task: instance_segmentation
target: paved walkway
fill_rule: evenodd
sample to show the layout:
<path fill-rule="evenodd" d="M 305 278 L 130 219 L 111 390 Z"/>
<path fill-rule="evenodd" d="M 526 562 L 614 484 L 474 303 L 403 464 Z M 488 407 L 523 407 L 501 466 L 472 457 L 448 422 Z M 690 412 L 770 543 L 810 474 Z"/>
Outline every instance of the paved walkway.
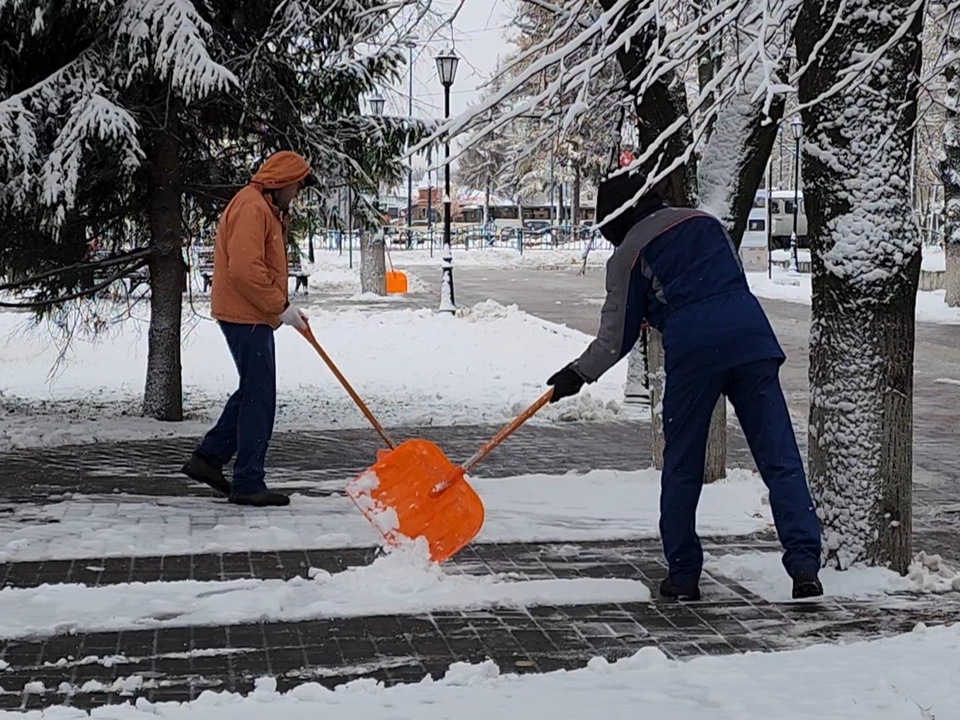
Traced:
<path fill-rule="evenodd" d="M 281 622 L 230 622 L 217 626 L 167 624 L 161 628 L 73 634 L 65 630 L 52 637 L 0 642 L 0 708 L 32 708 L 64 703 L 87 707 L 145 697 L 152 700 L 189 700 L 206 689 L 248 691 L 260 675 L 276 675 L 281 691 L 306 680 L 336 685 L 362 676 L 390 683 L 417 681 L 429 673 L 438 678 L 451 662 L 495 660 L 505 672 L 538 672 L 581 667 L 597 654 L 613 660 L 653 644 L 672 657 L 792 648 L 827 640 L 853 640 L 902 632 L 915 624 L 953 621 L 960 609 L 957 595 L 888 597 L 874 602 L 769 603 L 722 573 L 706 574 L 702 602 L 679 604 L 655 597 L 665 567 L 656 540 L 643 541 L 471 545 L 448 566 L 448 572 L 473 574 L 512 573 L 520 579 L 627 578 L 642 581 L 654 591 L 651 603 L 549 606 Z M 182 479 L 176 471 L 195 440 L 173 439 L 13 452 L 0 456 L 0 524 L 57 522 L 51 514 L 24 512 L 24 508 L 49 508 L 76 493 L 98 496 L 98 508 L 109 515 L 130 495 L 167 508 L 173 496 L 191 496 L 203 507 L 211 493 Z M 375 548 L 316 549 L 288 547 L 276 552 L 220 552 L 133 556 L 110 544 L 117 541 L 106 535 L 97 552 L 29 562 L 0 562 L 0 587 L 19 588 L 78 583 L 101 588 L 131 582 L 308 578 L 312 567 L 335 573 L 373 562 Z M 918 359 L 916 514 L 916 548 L 960 561 L 960 491 L 954 481 L 959 464 L 951 454 L 960 426 L 950 394 L 960 390 L 932 380 L 960 376 L 960 353 L 948 329 L 921 326 Z M 556 474 L 600 468 L 637 469 L 650 464 L 648 428 L 644 423 L 528 425 L 484 462 L 481 475 L 499 477 L 535 472 Z M 577 277 L 574 272 L 467 270 L 457 269 L 458 302 L 465 305 L 490 297 L 591 332 L 596 323 L 602 276 Z M 370 430 L 278 434 L 268 458 L 275 482 L 311 498 L 339 495 L 344 481 L 368 465 L 380 445 Z M 806 308 L 770 303 L 772 318 L 791 358 L 785 377 L 793 402 L 804 393 Z M 395 433 L 435 439 L 455 458 L 469 454 L 492 427 L 400 428 Z M 767 535 L 707 539 L 707 550 L 715 555 L 777 548 L 775 538 Z M 731 430 L 729 465 L 753 468 L 741 435 Z M 182 522 L 209 530 L 217 517 L 198 511 Z M 214 508 L 229 508 L 221 499 L 209 499 Z M 142 518 L 155 533 L 156 518 Z M 322 530 L 324 517 L 311 519 Z"/>

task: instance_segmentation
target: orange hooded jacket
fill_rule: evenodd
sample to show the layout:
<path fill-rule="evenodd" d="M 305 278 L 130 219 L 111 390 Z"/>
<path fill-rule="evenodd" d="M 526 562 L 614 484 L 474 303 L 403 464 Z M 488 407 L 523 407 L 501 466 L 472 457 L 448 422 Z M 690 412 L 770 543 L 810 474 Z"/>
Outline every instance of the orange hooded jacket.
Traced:
<path fill-rule="evenodd" d="M 311 176 L 311 168 L 303 157 L 291 151 L 280 151 L 268 158 L 246 186 L 234 196 L 222 214 L 216 235 L 214 257 L 214 279 L 211 296 L 211 313 L 216 320 L 244 324 L 268 324 L 275 329 L 280 325 L 279 315 L 289 306 L 286 232 L 279 209 L 264 192 L 298 182 L 305 183 Z"/>

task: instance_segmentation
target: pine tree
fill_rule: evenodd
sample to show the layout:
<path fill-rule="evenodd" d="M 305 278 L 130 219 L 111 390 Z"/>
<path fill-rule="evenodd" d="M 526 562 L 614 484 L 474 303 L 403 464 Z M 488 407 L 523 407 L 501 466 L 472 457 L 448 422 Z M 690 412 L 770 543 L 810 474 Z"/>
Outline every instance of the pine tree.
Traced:
<path fill-rule="evenodd" d="M 225 0 L 215 3 L 186 0 L 23 0 L 0 4 L 0 164 L 0 221 L 7 230 L 0 242 L 0 270 L 21 305 L 48 311 L 69 309 L 71 298 L 88 296 L 141 266 L 149 269 L 151 317 L 143 413 L 162 420 L 182 420 L 180 341 L 183 268 L 182 243 L 196 232 L 198 220 L 210 228 L 226 202 L 264 158 L 275 150 L 294 149 L 309 158 L 322 182 L 332 187 L 349 183 L 370 192 L 378 180 L 399 175 L 403 143 L 424 128 L 405 119 L 365 117 L 360 98 L 397 78 L 404 59 L 401 13 L 413 2 L 378 0 L 257 0 Z M 85 263 L 92 242 L 107 258 Z M 358 210 L 369 223 L 374 215 L 365 203 Z M 102 275 L 92 285 L 91 271 Z"/>

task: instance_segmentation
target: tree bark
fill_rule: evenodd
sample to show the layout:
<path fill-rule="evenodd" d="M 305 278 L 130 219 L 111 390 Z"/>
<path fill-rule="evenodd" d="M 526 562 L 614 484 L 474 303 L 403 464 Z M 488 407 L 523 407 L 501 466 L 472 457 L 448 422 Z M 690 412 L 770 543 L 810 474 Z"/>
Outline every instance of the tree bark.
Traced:
<path fill-rule="evenodd" d="M 945 244 L 945 284 L 946 290 L 945 301 L 948 306 L 955 307 L 960 306 L 960 242 L 953 242 L 948 240 Z"/>
<path fill-rule="evenodd" d="M 148 158 L 147 169 L 149 188 L 149 220 L 152 253 L 149 260 L 151 316 L 148 337 L 148 355 L 143 410 L 145 416 L 165 421 L 183 421 L 181 353 L 182 290 L 184 277 L 184 267 L 181 248 L 181 184 L 179 170 L 179 143 L 175 113 L 170 113 L 167 127 L 157 130 Z"/>
<path fill-rule="evenodd" d="M 579 164 L 575 163 L 572 189 L 571 206 L 571 220 L 573 227 L 578 227 L 580 223 L 581 209 L 580 202 L 582 179 L 582 171 Z"/>
<path fill-rule="evenodd" d="M 673 76 L 666 76 L 649 85 L 635 101 L 640 151 L 650 146 L 679 118 L 689 113 L 683 83 Z M 664 384 L 662 338 L 657 332 L 651 331 L 648 349 L 649 389 L 651 408 L 651 428 L 654 468 L 663 469 L 662 449 L 664 444 L 662 417 L 662 399 Z M 726 399 L 721 398 L 714 411 L 708 443 L 704 482 L 711 482 L 725 476 L 726 456 Z M 667 178 L 663 188 L 664 198 L 671 205 L 685 207 L 697 207 L 697 170 L 695 160 L 691 160 L 678 168 Z M 662 30 L 652 23 L 645 28 L 627 50 L 618 51 L 618 62 L 628 83 L 639 77 L 643 70 L 653 41 Z M 687 123 L 664 144 L 659 160 L 667 164 L 683 154 L 693 140 L 691 126 Z M 633 20 L 633 13 L 626 12 L 619 22 L 619 31 L 625 30 Z M 601 0 L 601 5 L 608 10 L 615 4 L 615 0 Z M 657 161 L 656 156 L 642 171 L 649 172 Z M 637 361 L 628 356 L 628 363 Z"/>
<path fill-rule="evenodd" d="M 945 120 L 943 136 L 943 151 L 940 164 L 940 174 L 944 190 L 944 208 L 943 223 L 946 269 L 945 275 L 946 303 L 952 307 L 960 306 L 960 59 L 956 59 L 945 67 L 944 78 L 946 87 L 945 108 Z M 960 58 L 960 20 L 955 13 L 949 20 L 949 27 L 944 40 L 947 57 Z"/>
<path fill-rule="evenodd" d="M 821 99 L 803 112 L 805 199 L 813 262 L 813 297 L 810 354 L 810 484 L 825 535 L 824 561 L 843 570 L 855 564 L 888 565 L 904 574 L 911 560 L 913 387 L 915 307 L 921 260 L 919 238 L 913 216 L 908 173 L 917 107 L 922 9 L 912 18 L 907 16 L 911 0 L 847 0 L 845 23 L 835 24 L 841 0 L 803 0 L 796 32 L 799 61 L 805 65 L 815 51 L 817 59 L 799 82 L 800 103 Z M 822 97 L 853 63 L 888 43 L 901 26 L 908 28 L 864 78 L 836 93 Z M 832 32 L 821 48 L 816 44 Z"/>
<path fill-rule="evenodd" d="M 365 231 L 360 234 L 360 245 L 361 265 L 360 269 L 361 293 L 373 293 L 379 295 L 386 295 L 386 279 L 385 246 L 382 234 Z"/>

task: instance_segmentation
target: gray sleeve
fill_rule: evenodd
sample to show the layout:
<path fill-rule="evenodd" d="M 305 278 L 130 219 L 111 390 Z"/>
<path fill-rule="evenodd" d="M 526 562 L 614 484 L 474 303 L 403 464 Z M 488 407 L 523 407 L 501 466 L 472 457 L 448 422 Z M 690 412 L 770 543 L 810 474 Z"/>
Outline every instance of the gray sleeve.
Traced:
<path fill-rule="evenodd" d="M 600 324 L 596 339 L 592 341 L 580 357 L 573 364 L 574 369 L 588 382 L 595 382 L 621 359 L 621 353 L 625 331 L 626 312 L 632 272 L 638 253 L 632 243 L 625 242 L 615 250 L 607 262 L 606 271 L 606 296 L 600 312 Z"/>

